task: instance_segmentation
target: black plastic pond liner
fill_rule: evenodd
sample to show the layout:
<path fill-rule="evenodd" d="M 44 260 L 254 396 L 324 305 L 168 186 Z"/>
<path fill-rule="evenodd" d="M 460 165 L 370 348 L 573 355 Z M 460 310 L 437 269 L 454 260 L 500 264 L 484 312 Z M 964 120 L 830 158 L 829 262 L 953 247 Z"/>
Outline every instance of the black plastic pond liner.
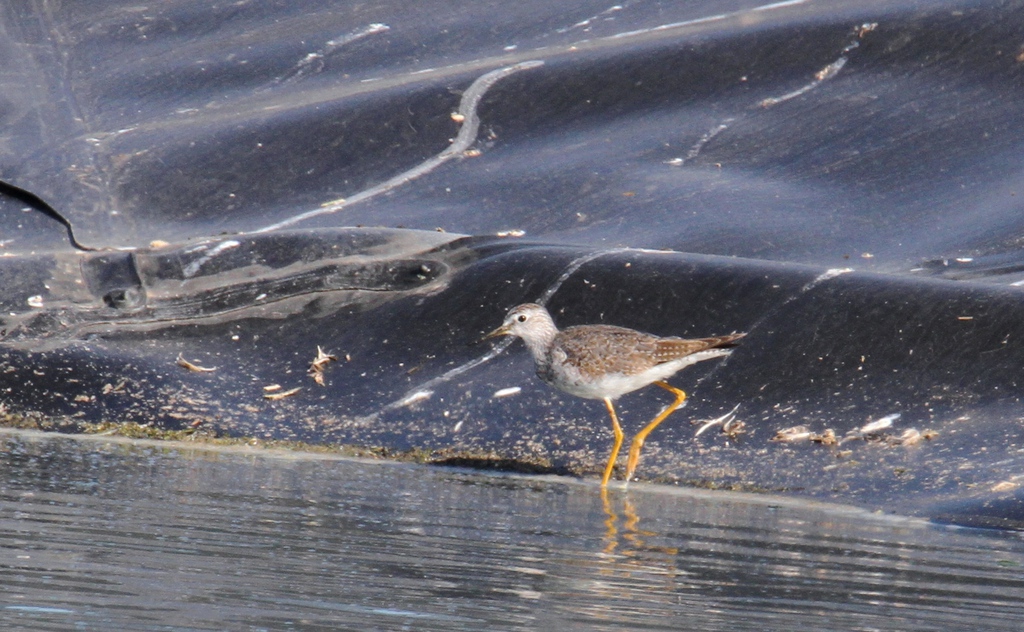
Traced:
<path fill-rule="evenodd" d="M 521 343 L 477 342 L 517 302 L 545 301 L 560 326 L 604 322 L 684 338 L 748 331 L 731 358 L 690 367 L 671 380 L 692 398 L 650 437 L 638 475 L 661 482 L 804 494 L 971 525 L 1019 528 L 1024 496 L 1024 416 L 1019 375 L 1024 357 L 1024 126 L 1024 3 L 966 2 L 774 3 L 376 3 L 373 7 L 167 2 L 139 11 L 120 1 L 69 6 L 14 2 L 0 9 L 0 401 L 12 423 L 45 418 L 46 426 L 75 432 L 112 422 L 219 436 L 369 446 L 391 453 L 424 451 L 439 460 L 595 476 L 612 441 L 603 405 L 555 392 L 537 379 Z M 623 425 L 632 433 L 667 403 L 659 388 L 621 398 Z"/>

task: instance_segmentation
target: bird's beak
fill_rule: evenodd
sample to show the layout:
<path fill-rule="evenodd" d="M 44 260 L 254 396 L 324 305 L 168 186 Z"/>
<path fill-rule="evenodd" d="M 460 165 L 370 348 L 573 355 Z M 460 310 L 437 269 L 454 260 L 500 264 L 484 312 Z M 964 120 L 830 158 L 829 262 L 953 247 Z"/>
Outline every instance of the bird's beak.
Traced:
<path fill-rule="evenodd" d="M 504 324 L 499 327 L 488 333 L 480 339 L 481 342 L 485 340 L 499 336 L 510 335 L 509 326 L 508 324 Z"/>

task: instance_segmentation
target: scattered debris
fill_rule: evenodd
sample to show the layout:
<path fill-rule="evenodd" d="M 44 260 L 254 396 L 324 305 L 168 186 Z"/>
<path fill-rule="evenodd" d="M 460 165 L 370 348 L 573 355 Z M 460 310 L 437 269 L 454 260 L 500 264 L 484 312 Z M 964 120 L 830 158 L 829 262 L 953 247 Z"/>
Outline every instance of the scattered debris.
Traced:
<path fill-rule="evenodd" d="M 1003 481 L 997 484 L 990 488 L 990 492 L 1003 492 L 1012 491 L 1016 489 L 1020 486 L 1019 483 L 1012 481 Z"/>
<path fill-rule="evenodd" d="M 264 399 L 275 401 L 284 399 L 295 395 L 302 390 L 302 387 L 296 387 L 286 391 L 269 393 L 266 393 L 263 395 Z"/>
<path fill-rule="evenodd" d="M 863 435 L 875 433 L 880 430 L 892 427 L 894 421 L 901 417 L 901 413 L 895 413 L 883 417 L 875 421 L 866 424 L 856 431 Z"/>
<path fill-rule="evenodd" d="M 892 447 L 897 446 L 913 446 L 921 443 L 921 439 L 930 440 L 939 435 L 938 430 L 927 430 L 923 432 L 915 428 L 908 428 L 897 434 L 886 432 L 900 416 L 898 412 L 864 424 L 860 427 L 850 431 L 842 438 L 837 438 L 835 429 L 827 428 L 820 433 L 813 432 L 806 426 L 796 426 L 779 431 L 771 439 L 777 443 L 792 444 L 805 440 L 829 448 L 837 448 L 852 440 L 862 440 L 866 443 L 879 444 Z M 833 450 L 838 459 L 851 455 L 851 451 L 840 452 Z"/>
<path fill-rule="evenodd" d="M 180 352 L 176 360 L 177 365 L 189 371 L 196 372 L 211 372 L 216 371 L 216 368 L 205 367 L 194 364 L 185 359 Z"/>
<path fill-rule="evenodd" d="M 839 444 L 835 432 L 831 429 L 827 429 L 820 434 L 812 434 L 807 438 L 812 442 L 827 446 L 835 446 Z"/>
<path fill-rule="evenodd" d="M 800 425 L 778 431 L 771 441 L 776 442 L 794 443 L 800 441 L 809 440 L 813 434 L 806 426 Z"/>
<path fill-rule="evenodd" d="M 271 392 L 279 391 L 283 387 L 279 384 L 270 384 L 272 385 L 267 385 L 263 387 L 264 392 L 270 393 Z"/>
<path fill-rule="evenodd" d="M 814 433 L 805 426 L 796 426 L 779 431 L 770 441 L 792 443 L 803 441 L 807 441 L 830 447 L 837 447 L 849 441 L 858 440 L 873 443 L 883 443 L 890 446 L 912 446 L 923 440 L 930 440 L 938 436 L 939 432 L 932 430 L 921 432 L 914 428 L 909 428 L 897 435 L 890 434 L 884 431 L 893 426 L 895 420 L 900 418 L 900 413 L 894 413 L 875 420 L 847 433 L 842 439 L 838 439 L 834 430 L 826 429 L 820 433 Z M 843 453 L 837 453 L 838 458 L 849 453 L 849 451 Z"/>
<path fill-rule="evenodd" d="M 855 440 L 862 440 L 872 442 L 878 442 L 887 439 L 888 435 L 882 431 L 892 427 L 895 421 L 901 417 L 901 413 L 894 413 L 867 423 L 859 428 L 848 432 L 839 442 L 840 445 L 848 441 Z"/>
<path fill-rule="evenodd" d="M 109 383 L 105 384 L 102 389 L 101 394 L 106 395 L 112 393 L 119 393 L 124 392 L 127 382 L 126 380 L 121 380 L 116 386 Z"/>
<path fill-rule="evenodd" d="M 738 403 L 731 411 L 719 417 L 710 420 L 704 423 L 696 432 L 694 436 L 696 437 L 700 435 L 709 428 L 715 425 L 722 424 L 724 429 L 724 424 L 734 421 L 735 417 L 735 412 L 739 407 Z"/>
<path fill-rule="evenodd" d="M 311 368 L 321 370 L 327 364 L 331 362 L 337 361 L 337 357 L 332 354 L 325 353 L 319 345 L 317 347 L 317 355 L 311 364 Z"/>
<path fill-rule="evenodd" d="M 909 446 L 919 443 L 924 437 L 919 431 L 914 428 L 909 428 L 905 430 L 898 436 L 889 437 L 888 442 L 892 445 L 900 445 Z"/>
<path fill-rule="evenodd" d="M 495 235 L 500 238 L 511 237 L 522 237 L 526 234 L 524 230 L 516 229 L 504 231 L 500 231 Z"/>
<path fill-rule="evenodd" d="M 737 439 L 740 434 L 746 433 L 746 423 L 735 418 L 724 423 L 721 432 L 729 438 L 734 440 Z"/>
<path fill-rule="evenodd" d="M 505 388 L 495 391 L 492 397 L 496 399 L 506 397 L 517 394 L 521 392 L 521 387 L 508 387 L 510 388 Z"/>
<path fill-rule="evenodd" d="M 337 361 L 337 357 L 331 354 L 325 353 L 319 345 L 317 347 L 317 356 L 312 362 L 307 372 L 318 385 L 325 386 L 324 373 L 324 367 L 331 362 Z"/>

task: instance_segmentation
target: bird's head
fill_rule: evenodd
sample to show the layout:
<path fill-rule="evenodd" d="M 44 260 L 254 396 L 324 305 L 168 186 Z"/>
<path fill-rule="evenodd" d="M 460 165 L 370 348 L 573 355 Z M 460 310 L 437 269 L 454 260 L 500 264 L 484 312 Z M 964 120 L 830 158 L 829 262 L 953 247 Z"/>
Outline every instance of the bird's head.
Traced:
<path fill-rule="evenodd" d="M 545 308 L 537 304 L 527 303 L 512 308 L 507 314 L 502 325 L 485 335 L 484 339 L 500 336 L 510 335 L 520 337 L 529 344 L 533 342 L 545 342 L 553 338 L 557 331 L 552 319 Z"/>

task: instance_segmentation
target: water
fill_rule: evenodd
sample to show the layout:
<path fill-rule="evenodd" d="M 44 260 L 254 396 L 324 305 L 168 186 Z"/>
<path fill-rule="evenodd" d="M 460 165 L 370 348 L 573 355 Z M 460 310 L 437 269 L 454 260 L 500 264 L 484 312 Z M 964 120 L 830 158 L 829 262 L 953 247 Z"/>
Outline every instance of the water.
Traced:
<path fill-rule="evenodd" d="M 0 434 L 0 630 L 660 630 L 1019 630 L 1024 616 L 1024 542 L 1018 533 L 951 528 L 843 507 L 767 497 L 638 486 L 601 495 L 592 481 L 490 474 L 404 464 L 368 462 L 309 454 L 193 448 L 183 445 L 8 433 Z"/>

